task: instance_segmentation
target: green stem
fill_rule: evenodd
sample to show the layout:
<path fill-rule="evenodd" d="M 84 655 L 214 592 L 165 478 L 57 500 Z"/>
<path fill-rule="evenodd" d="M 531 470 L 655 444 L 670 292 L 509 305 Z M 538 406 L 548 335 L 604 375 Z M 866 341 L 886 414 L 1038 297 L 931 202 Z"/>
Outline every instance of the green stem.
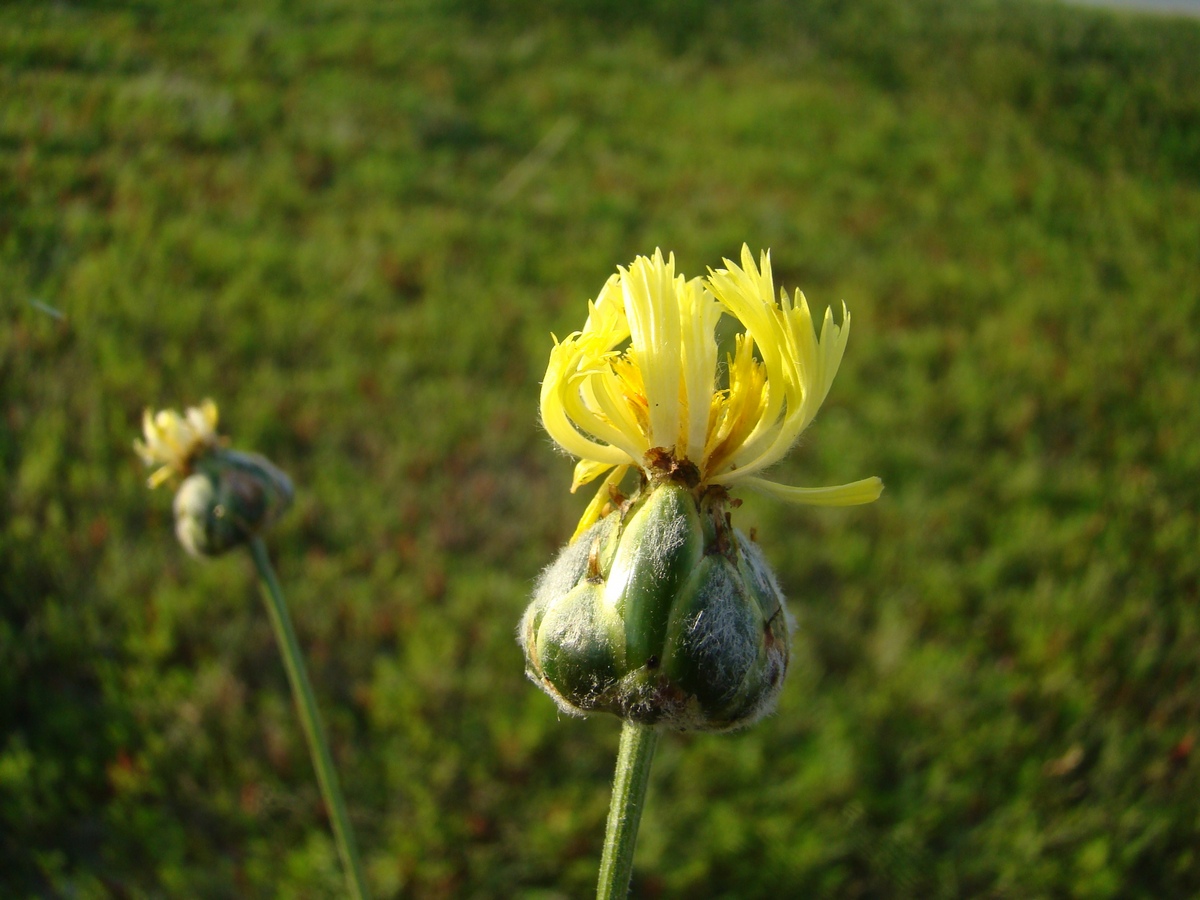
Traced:
<path fill-rule="evenodd" d="M 644 803 L 658 733 L 652 728 L 625 721 L 622 728 L 597 892 L 597 900 L 622 900 L 627 897 L 630 885 L 637 834 Z"/>
<path fill-rule="evenodd" d="M 266 589 L 264 595 L 316 772 L 320 788 L 330 819 L 345 873 L 350 896 L 356 900 L 364 900 L 368 897 L 363 871 L 358 855 L 345 804 L 318 709 L 287 608 L 264 544 L 260 538 L 254 536 L 248 544 L 256 567 Z"/>

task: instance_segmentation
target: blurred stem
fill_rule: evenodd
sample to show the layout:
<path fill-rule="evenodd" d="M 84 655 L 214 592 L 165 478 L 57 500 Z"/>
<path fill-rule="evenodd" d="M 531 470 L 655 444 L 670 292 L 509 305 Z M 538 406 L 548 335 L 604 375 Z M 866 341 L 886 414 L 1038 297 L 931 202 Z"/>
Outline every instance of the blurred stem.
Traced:
<path fill-rule="evenodd" d="M 356 900 L 367 900 L 368 895 L 362 868 L 327 739 L 288 610 L 265 547 L 260 537 L 252 537 L 249 545 L 256 567 L 266 589 L 264 594 L 315 769 L 323 798 L 329 815 L 345 873 L 350 896 Z"/>
<path fill-rule="evenodd" d="M 646 794 L 658 733 L 652 728 L 625 721 L 622 728 L 597 892 L 598 900 L 622 900 L 627 897 L 630 885 L 637 834 Z"/>

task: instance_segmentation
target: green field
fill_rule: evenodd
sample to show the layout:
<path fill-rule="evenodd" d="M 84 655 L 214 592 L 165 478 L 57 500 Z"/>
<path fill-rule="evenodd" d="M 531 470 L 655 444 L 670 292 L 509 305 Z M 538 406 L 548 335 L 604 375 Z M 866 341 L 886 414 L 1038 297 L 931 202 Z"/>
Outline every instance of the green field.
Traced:
<path fill-rule="evenodd" d="M 812 486 L 880 475 L 888 488 L 876 505 L 839 511 L 788 507 L 748 495 L 736 523 L 756 531 L 798 618 L 791 673 L 777 714 L 742 733 L 664 737 L 655 763 L 632 892 L 642 898 L 1182 898 L 1200 895 L 1200 402 L 1200 22 L 999 0 L 707 4 L 704 0 L 555 1 L 92 2 L 0 5 L 0 896 L 17 898 L 340 897 L 341 872 L 252 565 L 244 553 L 197 563 L 173 540 L 169 491 L 150 492 L 132 447 L 143 409 L 217 400 L 234 446 L 267 454 L 296 480 L 296 506 L 268 539 L 330 730 L 371 884 L 378 898 L 577 898 L 593 891 L 619 722 L 567 719 L 526 679 L 514 632 L 537 574 L 571 533 L 588 497 L 568 494 L 572 468 L 537 425 L 537 394 L 552 338 L 581 327 L 590 300 L 617 265 L 660 246 L 696 276 L 742 247 L 771 248 L 777 283 L 802 288 L 815 309 L 846 302 L 855 318 L 846 358 L 821 415 L 775 477 Z"/>

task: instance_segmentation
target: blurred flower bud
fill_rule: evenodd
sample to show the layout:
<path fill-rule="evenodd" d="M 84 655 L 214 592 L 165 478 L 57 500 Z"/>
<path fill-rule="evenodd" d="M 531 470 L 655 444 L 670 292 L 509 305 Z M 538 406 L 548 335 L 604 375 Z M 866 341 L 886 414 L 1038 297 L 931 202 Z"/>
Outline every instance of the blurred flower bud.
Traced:
<path fill-rule="evenodd" d="M 288 509 L 293 497 L 293 487 L 289 477 L 262 456 L 227 450 L 216 450 L 195 464 L 195 472 L 184 480 L 176 494 L 174 504 L 177 537 L 185 549 L 194 556 L 218 555 L 265 531 Z"/>
<path fill-rule="evenodd" d="M 788 664 L 791 622 L 780 590 L 758 547 L 729 523 L 727 494 L 719 487 L 691 487 L 669 480 L 652 482 L 569 544 L 540 578 L 519 630 L 529 675 L 569 714 L 603 711 L 643 724 L 656 724 L 679 730 L 726 730 L 750 723 L 773 709 Z"/>
<path fill-rule="evenodd" d="M 168 409 L 153 414 L 147 409 L 143 417 L 144 440 L 135 440 L 134 449 L 147 465 L 159 467 L 147 481 L 151 488 L 183 478 L 174 501 L 177 537 L 188 552 L 195 556 L 220 554 L 269 528 L 291 504 L 294 491 L 289 477 L 262 456 L 225 449 L 225 440 L 217 434 L 218 410 L 214 402 L 206 399 L 200 406 L 188 408 L 184 415 Z"/>

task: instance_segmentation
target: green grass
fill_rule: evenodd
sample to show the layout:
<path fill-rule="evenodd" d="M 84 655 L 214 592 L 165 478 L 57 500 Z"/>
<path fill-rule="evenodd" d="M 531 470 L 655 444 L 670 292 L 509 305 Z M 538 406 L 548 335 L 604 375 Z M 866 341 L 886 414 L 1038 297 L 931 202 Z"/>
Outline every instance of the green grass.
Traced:
<path fill-rule="evenodd" d="M 150 494 L 131 447 L 142 409 L 216 399 L 235 445 L 270 455 L 298 484 L 297 506 L 269 539 L 324 711 L 372 885 L 379 897 L 579 897 L 594 885 L 618 732 L 616 720 L 565 720 L 525 678 L 513 633 L 534 578 L 570 533 L 586 499 L 566 493 L 571 469 L 536 425 L 536 394 L 553 333 L 570 332 L 614 266 L 661 245 L 692 275 L 749 245 L 772 248 L 777 278 L 821 308 L 845 300 L 855 316 L 847 357 L 823 413 L 777 477 L 812 486 L 881 474 L 888 488 L 878 505 L 849 511 L 792 510 L 749 496 L 738 524 L 755 528 L 799 619 L 793 667 L 778 714 L 743 733 L 660 741 L 633 883 L 637 897 L 1187 897 L 1199 892 L 1200 685 L 1200 418 L 1194 392 L 1200 313 L 1200 23 L 1010 2 L 748 3 L 734 15 L 686 0 L 625 4 L 308 2 L 250 6 L 213 3 L 6 3 L 0 14 L 0 894 L 17 897 L 337 897 L 342 877 L 249 558 L 194 563 L 173 542 L 167 491 Z M 556 126 L 567 142 L 514 191 L 510 174 Z"/>

